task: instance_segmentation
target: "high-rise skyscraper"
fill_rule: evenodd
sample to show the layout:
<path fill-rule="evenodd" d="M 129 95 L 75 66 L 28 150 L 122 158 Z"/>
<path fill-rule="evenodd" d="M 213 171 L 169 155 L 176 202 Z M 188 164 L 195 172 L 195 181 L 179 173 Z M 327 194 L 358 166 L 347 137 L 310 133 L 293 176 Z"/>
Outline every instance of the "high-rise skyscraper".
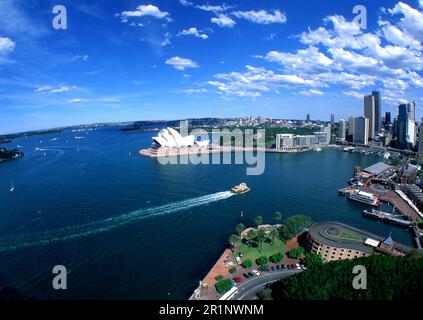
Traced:
<path fill-rule="evenodd" d="M 375 139 L 376 117 L 375 98 L 373 95 L 366 95 L 364 98 L 364 117 L 368 118 L 369 120 L 368 137 L 371 141 Z"/>
<path fill-rule="evenodd" d="M 368 143 L 369 122 L 369 119 L 365 117 L 358 117 L 354 118 L 354 129 L 353 142 L 359 144 L 367 145 Z"/>
<path fill-rule="evenodd" d="M 398 141 L 399 147 L 405 149 L 409 148 L 413 148 L 415 145 L 416 134 L 415 129 L 415 105 L 414 101 L 411 103 L 407 103 L 399 105 L 399 110 L 397 126 L 398 128 Z"/>
<path fill-rule="evenodd" d="M 334 127 L 335 119 L 335 115 L 333 114 L 332 113 L 330 117 L 331 121 L 331 126 Z"/>
<path fill-rule="evenodd" d="M 345 141 L 346 137 L 347 129 L 347 121 L 343 119 L 340 119 L 339 122 L 338 139 L 339 137 L 341 141 Z"/>
<path fill-rule="evenodd" d="M 310 114 L 307 114 L 306 117 L 306 121 L 309 122 L 310 122 L 311 118 L 310 119 Z"/>
<path fill-rule="evenodd" d="M 354 134 L 355 126 L 355 118 L 353 117 L 349 117 L 348 129 L 348 133 L 349 135 L 353 135 Z"/>
<path fill-rule="evenodd" d="M 390 112 L 386 112 L 385 115 L 385 124 L 389 124 L 387 125 L 391 124 L 391 114 Z"/>
<path fill-rule="evenodd" d="M 418 150 L 419 158 L 422 158 L 423 156 L 423 117 L 418 128 Z"/>
<path fill-rule="evenodd" d="M 381 99 L 380 92 L 378 91 L 372 91 L 372 96 L 374 97 L 375 109 L 375 134 L 380 133 L 381 133 L 382 124 L 381 121 Z"/>

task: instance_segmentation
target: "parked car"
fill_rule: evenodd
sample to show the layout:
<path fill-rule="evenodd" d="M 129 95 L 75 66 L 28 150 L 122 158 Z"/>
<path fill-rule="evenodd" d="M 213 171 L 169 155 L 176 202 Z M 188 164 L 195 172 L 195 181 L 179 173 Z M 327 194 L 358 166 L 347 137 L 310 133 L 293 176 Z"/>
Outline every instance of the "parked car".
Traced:
<path fill-rule="evenodd" d="M 254 273 L 250 272 L 246 273 L 251 277 L 254 277 L 256 275 Z"/>
<path fill-rule="evenodd" d="M 271 269 L 272 272 L 276 271 L 276 270 L 275 266 L 272 266 Z"/>
<path fill-rule="evenodd" d="M 244 281 L 244 278 L 241 276 L 237 276 L 233 278 L 234 281 L 239 284 L 240 283 Z"/>
<path fill-rule="evenodd" d="M 295 264 L 291 264 L 291 269 L 294 270 L 296 269 L 296 265 Z"/>
<path fill-rule="evenodd" d="M 260 274 L 260 272 L 255 269 L 251 270 L 251 272 L 255 274 L 257 276 L 261 275 Z"/>
<path fill-rule="evenodd" d="M 243 277 L 247 279 L 250 278 L 252 277 L 248 274 L 246 273 L 243 273 Z"/>
<path fill-rule="evenodd" d="M 291 270 L 291 265 L 288 264 L 286 267 L 287 267 L 287 270 Z"/>
<path fill-rule="evenodd" d="M 286 270 L 286 266 L 283 264 L 282 263 L 281 268 L 282 270 Z"/>
<path fill-rule="evenodd" d="M 304 266 L 306 265 L 300 264 L 300 267 L 304 270 L 308 269 Z"/>
<path fill-rule="evenodd" d="M 302 269 L 300 265 L 300 264 L 297 263 L 296 265 L 296 269 L 299 270 L 301 270 Z"/>
<path fill-rule="evenodd" d="M 276 269 L 278 270 L 282 270 L 281 269 L 280 265 L 276 265 Z"/>

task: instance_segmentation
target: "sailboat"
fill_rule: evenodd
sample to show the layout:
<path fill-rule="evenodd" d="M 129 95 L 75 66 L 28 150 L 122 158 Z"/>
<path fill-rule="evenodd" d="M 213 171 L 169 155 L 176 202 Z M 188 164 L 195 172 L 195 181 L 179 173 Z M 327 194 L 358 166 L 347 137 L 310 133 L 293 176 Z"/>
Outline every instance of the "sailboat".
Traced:
<path fill-rule="evenodd" d="M 13 192 L 15 189 L 13 182 L 11 182 L 11 185 L 10 192 Z"/>

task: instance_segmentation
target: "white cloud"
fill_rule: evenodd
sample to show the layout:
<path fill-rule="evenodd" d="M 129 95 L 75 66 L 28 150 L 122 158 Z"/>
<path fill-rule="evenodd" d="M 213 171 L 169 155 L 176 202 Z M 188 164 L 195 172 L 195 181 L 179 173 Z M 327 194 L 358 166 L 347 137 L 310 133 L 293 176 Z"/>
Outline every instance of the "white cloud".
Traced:
<path fill-rule="evenodd" d="M 419 41 L 423 41 L 423 13 L 417 10 L 402 2 L 398 2 L 393 9 L 388 10 L 390 14 L 394 15 L 399 14 L 403 15 L 403 18 L 400 19 L 401 26 L 403 27 L 405 31 Z"/>
<path fill-rule="evenodd" d="M 207 83 L 212 86 L 217 88 L 220 94 L 243 97 L 259 97 L 265 92 L 277 92 L 279 87 L 292 88 L 302 86 L 313 86 L 318 85 L 312 80 L 304 79 L 296 75 L 288 74 L 279 74 L 261 67 L 255 67 L 246 65 L 246 72 L 240 72 L 220 73 L 213 76 L 218 80 L 208 81 Z"/>
<path fill-rule="evenodd" d="M 231 13 L 238 18 L 242 18 L 255 23 L 261 24 L 282 23 L 286 23 L 287 19 L 285 15 L 279 10 L 275 10 L 274 9 L 273 14 L 268 12 L 264 10 L 261 10 L 257 11 L 236 11 Z"/>
<path fill-rule="evenodd" d="M 219 12 L 227 11 L 228 10 L 233 7 L 227 5 L 224 3 L 221 5 L 212 5 L 206 4 L 200 5 L 196 5 L 192 2 L 187 0 L 179 0 L 180 4 L 186 7 L 192 7 L 205 11 L 218 13 Z"/>
<path fill-rule="evenodd" d="M 291 72 L 297 71 L 310 72 L 320 72 L 326 70 L 333 64 L 332 60 L 321 52 L 319 50 L 317 47 L 310 47 L 306 49 L 298 50 L 296 54 L 276 51 L 272 51 L 268 52 L 264 58 L 268 61 L 280 63 L 282 65 Z"/>
<path fill-rule="evenodd" d="M 89 56 L 85 54 L 82 55 L 75 55 L 73 58 L 73 60 L 81 60 L 86 62 L 87 60 L 88 62 Z"/>
<path fill-rule="evenodd" d="M 171 42 L 170 40 L 172 36 L 172 34 L 168 32 L 167 31 L 164 35 L 164 39 L 163 40 L 160 44 L 161 46 L 165 46 L 170 44 Z"/>
<path fill-rule="evenodd" d="M 103 98 L 97 98 L 93 99 L 81 98 L 76 98 L 68 100 L 67 102 L 73 104 L 95 103 L 115 103 L 120 102 L 120 99 L 118 98 L 110 97 L 107 97 Z"/>
<path fill-rule="evenodd" d="M 148 5 L 140 5 L 133 11 L 123 11 L 120 15 L 122 22 L 127 22 L 128 18 L 135 17 L 141 17 L 150 16 L 154 18 L 159 19 L 166 18 L 169 22 L 170 16 L 169 18 L 170 14 L 168 12 L 164 12 L 162 11 L 156 6 L 150 4 Z"/>
<path fill-rule="evenodd" d="M 410 35 L 404 32 L 397 27 L 385 21 L 379 21 L 379 25 L 382 26 L 382 32 L 385 39 L 393 44 L 405 47 L 410 47 L 415 49 L 420 50 L 422 47 L 421 43 L 417 40 L 416 40 Z"/>
<path fill-rule="evenodd" d="M 342 93 L 347 96 L 353 97 L 360 100 L 364 99 L 364 94 L 356 91 L 346 91 L 342 92 Z"/>
<path fill-rule="evenodd" d="M 188 7 L 188 6 L 192 6 L 195 5 L 191 2 L 186 0 L 179 0 L 180 4 L 183 4 L 181 5 Z"/>
<path fill-rule="evenodd" d="M 203 33 L 201 33 L 201 31 L 194 27 L 191 27 L 191 28 L 184 30 L 178 33 L 178 36 L 193 36 L 204 39 L 208 39 L 208 35 Z"/>
<path fill-rule="evenodd" d="M 67 92 L 72 90 L 77 89 L 77 86 L 65 86 L 53 87 L 49 85 L 45 85 L 40 87 L 35 90 L 34 91 L 34 92 L 39 93 L 47 93 L 51 94 L 56 93 L 60 93 Z"/>
<path fill-rule="evenodd" d="M 186 89 L 182 91 L 183 93 L 188 94 L 205 93 L 209 92 L 208 91 L 207 89 L 201 88 L 199 89 Z"/>
<path fill-rule="evenodd" d="M 218 14 L 217 17 L 215 17 L 211 18 L 211 22 L 215 23 L 216 24 L 220 27 L 224 27 L 231 28 L 236 24 L 236 22 L 228 16 L 224 14 Z"/>
<path fill-rule="evenodd" d="M 307 90 L 299 91 L 299 94 L 307 96 L 322 96 L 325 94 L 322 91 L 314 89 L 311 89 Z"/>
<path fill-rule="evenodd" d="M 15 47 L 15 42 L 10 39 L 6 37 L 0 37 L 0 55 L 5 55 L 13 51 Z"/>
<path fill-rule="evenodd" d="M 231 8 L 231 7 L 224 4 L 220 5 L 211 5 L 205 4 L 207 5 L 200 5 L 194 6 L 198 9 L 205 11 L 217 12 L 221 12 L 226 11 Z"/>
<path fill-rule="evenodd" d="M 174 57 L 167 59 L 165 63 L 169 65 L 172 65 L 176 70 L 183 71 L 187 68 L 198 68 L 198 67 L 197 63 L 189 59 L 176 56 L 177 57 Z"/>

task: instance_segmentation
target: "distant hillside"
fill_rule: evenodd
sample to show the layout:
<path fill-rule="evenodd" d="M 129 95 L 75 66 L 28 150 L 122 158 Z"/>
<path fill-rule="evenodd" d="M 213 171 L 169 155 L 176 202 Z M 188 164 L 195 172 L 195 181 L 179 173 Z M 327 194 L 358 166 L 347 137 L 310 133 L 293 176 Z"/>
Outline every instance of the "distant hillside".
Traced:
<path fill-rule="evenodd" d="M 423 258 L 415 256 L 403 257 L 397 257 L 377 255 L 351 260 L 342 260 L 328 263 L 314 269 L 310 269 L 297 275 L 286 278 L 273 284 L 271 288 L 273 300 L 287 300 L 291 299 L 298 300 L 401 300 L 406 299 L 419 300 L 423 300 Z M 357 290 L 353 289 L 352 284 L 353 279 L 356 275 L 352 274 L 352 270 L 355 265 L 364 265 L 367 270 L 367 290 Z"/>

